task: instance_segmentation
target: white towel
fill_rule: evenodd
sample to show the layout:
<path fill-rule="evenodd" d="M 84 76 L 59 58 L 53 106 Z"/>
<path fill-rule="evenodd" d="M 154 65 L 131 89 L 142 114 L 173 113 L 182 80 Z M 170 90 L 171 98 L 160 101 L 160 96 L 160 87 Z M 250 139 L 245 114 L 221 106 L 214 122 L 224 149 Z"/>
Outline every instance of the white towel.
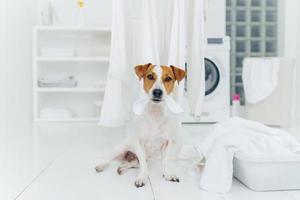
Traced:
<path fill-rule="evenodd" d="M 271 128 L 259 123 L 235 117 L 224 121 L 216 125 L 211 133 L 201 142 L 197 148 L 198 151 L 205 162 L 205 166 L 203 172 L 200 182 L 200 187 L 205 190 L 224 193 L 229 191 L 232 185 L 233 167 L 233 158 L 235 153 L 238 152 L 248 155 L 268 156 L 281 155 L 286 155 L 294 153 L 300 153 L 300 144 L 287 132 L 279 129 Z"/>
<path fill-rule="evenodd" d="M 179 106 L 173 98 L 169 96 L 167 96 L 164 102 L 161 103 L 164 103 L 170 112 L 174 114 L 178 114 L 183 113 L 183 109 Z M 133 106 L 133 110 L 134 114 L 139 115 L 141 115 L 143 112 L 145 108 L 148 103 L 151 103 L 148 97 L 145 96 L 136 101 Z"/>
<path fill-rule="evenodd" d="M 40 78 L 38 81 L 38 86 L 41 87 L 76 87 L 78 85 L 78 81 L 74 79 L 74 76 L 68 76 L 70 77 L 62 78 Z"/>
<path fill-rule="evenodd" d="M 251 104 L 255 104 L 263 100 L 272 94 L 272 93 L 276 88 L 278 84 L 279 59 L 280 58 L 245 58 L 243 62 L 243 73 L 242 75 L 246 101 Z"/>

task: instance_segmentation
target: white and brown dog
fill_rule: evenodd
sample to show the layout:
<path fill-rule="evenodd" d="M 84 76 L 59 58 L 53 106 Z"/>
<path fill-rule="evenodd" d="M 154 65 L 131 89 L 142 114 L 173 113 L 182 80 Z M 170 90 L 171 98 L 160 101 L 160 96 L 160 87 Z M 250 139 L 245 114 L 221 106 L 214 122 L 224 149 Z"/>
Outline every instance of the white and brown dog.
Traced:
<path fill-rule="evenodd" d="M 117 159 L 123 162 L 122 163 L 117 170 L 120 175 L 129 168 L 140 167 L 140 171 L 135 183 L 136 188 L 144 186 L 148 178 L 147 160 L 160 153 L 162 162 L 162 175 L 167 181 L 179 182 L 179 178 L 169 172 L 168 165 L 168 160 L 170 157 L 170 152 L 171 146 L 177 146 L 177 150 L 181 148 L 181 141 L 180 136 L 181 125 L 173 111 L 175 102 L 170 96 L 174 89 L 176 81 L 178 84 L 185 76 L 185 71 L 175 66 L 158 66 L 150 64 L 140 65 L 135 67 L 135 71 L 140 80 L 143 79 L 143 87 L 147 96 L 139 104 L 134 118 L 131 123 L 130 133 L 126 140 L 107 156 L 103 162 L 95 167 L 96 171 L 99 172 L 103 171 L 109 164 L 113 160 Z"/>

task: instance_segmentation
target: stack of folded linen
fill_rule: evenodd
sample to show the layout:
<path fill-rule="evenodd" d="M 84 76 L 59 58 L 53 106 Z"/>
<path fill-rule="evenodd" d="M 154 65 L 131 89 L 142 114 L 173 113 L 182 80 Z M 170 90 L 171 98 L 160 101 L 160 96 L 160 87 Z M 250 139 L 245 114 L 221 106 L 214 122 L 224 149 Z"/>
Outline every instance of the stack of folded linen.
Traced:
<path fill-rule="evenodd" d="M 40 78 L 38 81 L 38 86 L 41 87 L 76 87 L 78 84 L 78 80 L 75 80 L 73 75 L 65 78 Z"/>
<path fill-rule="evenodd" d="M 75 114 L 68 108 L 61 106 L 48 106 L 50 107 L 45 107 L 41 108 L 40 113 L 40 117 L 43 118 L 71 118 L 76 117 L 76 114 Z"/>

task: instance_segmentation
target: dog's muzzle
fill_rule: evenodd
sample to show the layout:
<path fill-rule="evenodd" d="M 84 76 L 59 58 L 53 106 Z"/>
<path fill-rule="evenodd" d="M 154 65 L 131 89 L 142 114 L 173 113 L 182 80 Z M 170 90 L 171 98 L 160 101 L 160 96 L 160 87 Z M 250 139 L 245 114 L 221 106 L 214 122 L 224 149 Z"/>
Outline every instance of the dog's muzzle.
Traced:
<path fill-rule="evenodd" d="M 152 97 L 153 95 L 152 101 L 156 103 L 158 103 L 162 101 L 163 91 L 160 89 L 154 89 L 152 92 Z"/>

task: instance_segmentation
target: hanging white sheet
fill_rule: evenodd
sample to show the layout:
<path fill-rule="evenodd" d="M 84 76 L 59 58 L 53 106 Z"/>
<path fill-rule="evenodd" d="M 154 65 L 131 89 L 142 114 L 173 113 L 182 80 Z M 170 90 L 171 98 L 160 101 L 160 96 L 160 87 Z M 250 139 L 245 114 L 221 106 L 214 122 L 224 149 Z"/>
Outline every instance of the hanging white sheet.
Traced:
<path fill-rule="evenodd" d="M 256 104 L 270 96 L 278 86 L 278 82 L 279 76 L 278 77 L 280 66 L 280 59 L 277 57 L 254 57 L 250 58 L 244 58 L 243 65 L 243 70 L 242 77 L 243 81 L 246 100 L 249 104 Z"/>
<path fill-rule="evenodd" d="M 190 1 L 180 0 L 113 0 L 112 31 L 110 65 L 106 89 L 100 119 L 100 125 L 112 127 L 124 125 L 127 119 L 129 118 L 133 103 L 138 97 L 140 89 L 140 84 L 134 73 L 133 69 L 136 65 L 148 63 L 168 65 L 174 65 L 184 69 L 187 61 L 188 87 L 188 97 L 191 110 L 195 115 L 200 115 L 204 94 L 204 58 L 203 54 L 204 44 L 204 36 L 203 21 L 204 17 L 203 4 L 202 0 L 194 0 Z M 183 81 L 174 93 L 178 102 L 183 95 Z"/>

